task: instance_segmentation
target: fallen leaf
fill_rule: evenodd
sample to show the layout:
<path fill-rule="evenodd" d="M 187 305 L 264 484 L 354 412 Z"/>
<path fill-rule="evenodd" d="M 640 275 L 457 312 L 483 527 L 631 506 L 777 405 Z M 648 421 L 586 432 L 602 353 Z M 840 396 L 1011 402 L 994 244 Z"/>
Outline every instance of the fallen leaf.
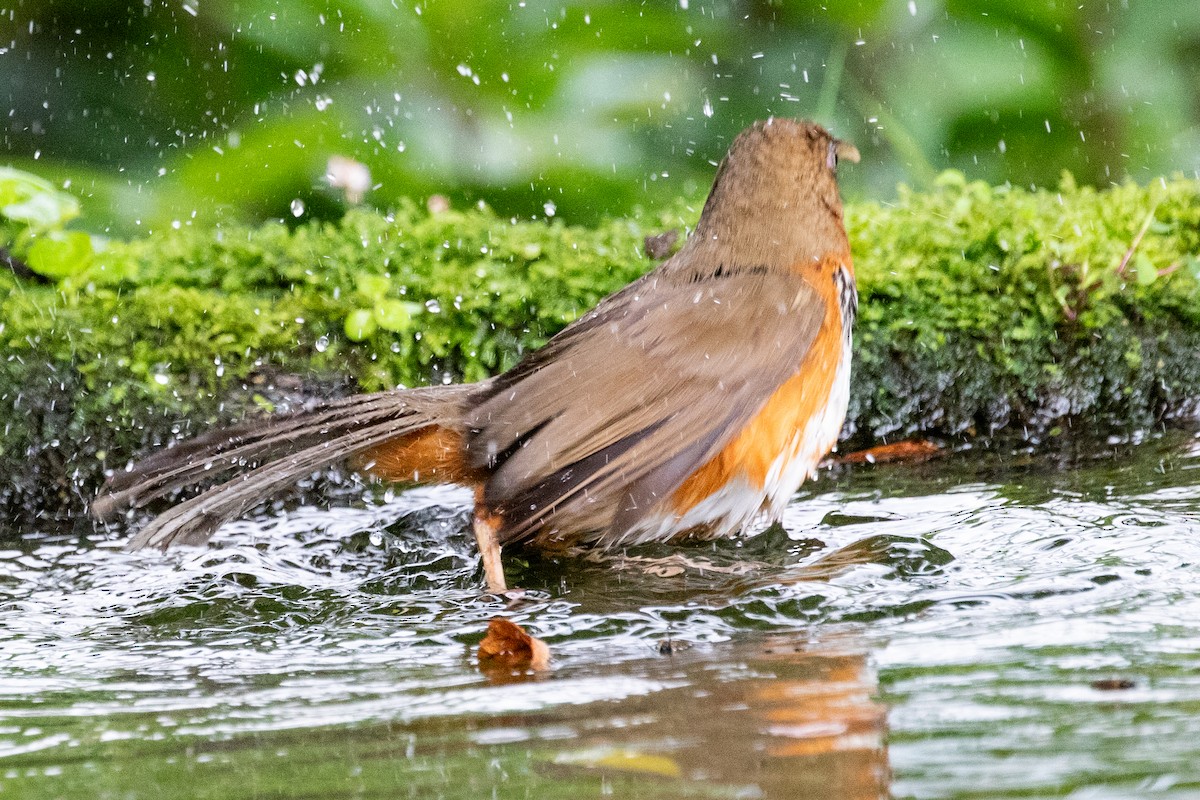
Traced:
<path fill-rule="evenodd" d="M 498 669 L 521 670 L 525 669 L 542 670 L 549 668 L 550 652 L 545 642 L 531 636 L 520 626 L 502 617 L 495 617 L 490 620 L 486 636 L 480 644 L 478 650 L 478 657 L 481 669 L 492 671 Z"/>
<path fill-rule="evenodd" d="M 596 766 L 633 773 L 673 778 L 682 777 L 682 771 L 678 763 L 673 759 L 667 756 L 621 750 L 603 756 L 595 761 Z"/>
<path fill-rule="evenodd" d="M 680 778 L 684 773 L 679 763 L 669 756 L 629 749 L 603 747 L 579 752 L 560 753 L 555 758 L 555 764 L 577 766 L 590 770 L 611 771 L 669 778 Z"/>
<path fill-rule="evenodd" d="M 901 462 L 915 463 L 933 458 L 942 452 L 942 447 L 928 440 L 920 439 L 911 439 L 852 452 L 835 458 L 836 463 L 845 464 L 872 463 L 872 464 Z"/>
<path fill-rule="evenodd" d="M 1092 688 L 1101 691 L 1116 691 L 1132 689 L 1136 687 L 1136 683 L 1132 680 L 1124 678 L 1097 679 L 1091 683 Z"/>

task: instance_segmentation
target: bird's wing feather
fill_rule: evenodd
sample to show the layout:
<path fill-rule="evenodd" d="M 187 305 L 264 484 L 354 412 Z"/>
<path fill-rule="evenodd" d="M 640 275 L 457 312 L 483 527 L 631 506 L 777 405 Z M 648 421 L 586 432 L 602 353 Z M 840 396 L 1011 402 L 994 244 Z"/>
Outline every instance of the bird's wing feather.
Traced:
<path fill-rule="evenodd" d="M 456 428 L 461 420 L 462 399 L 487 383 L 468 386 L 438 386 L 378 393 L 336 400 L 310 410 L 248 422 L 164 449 L 128 470 L 116 473 L 92 506 L 93 515 L 105 518 L 126 507 L 138 507 L 184 487 L 223 476 L 231 470 L 242 473 L 170 508 L 142 529 L 130 542 L 129 548 L 203 542 L 222 524 L 301 478 L 414 432 L 434 427 Z"/>
<path fill-rule="evenodd" d="M 572 514 L 590 502 L 589 520 L 632 526 L 726 444 L 800 366 L 824 319 L 824 304 L 817 291 L 794 272 L 745 269 L 690 279 L 653 273 L 630 286 L 562 333 L 528 363 L 496 381 L 467 414 L 469 458 L 493 470 L 485 489 L 485 503 L 506 521 L 500 536 L 506 541 L 530 537 L 558 516 Z M 596 507 L 596 498 L 606 498 L 606 507 Z"/>

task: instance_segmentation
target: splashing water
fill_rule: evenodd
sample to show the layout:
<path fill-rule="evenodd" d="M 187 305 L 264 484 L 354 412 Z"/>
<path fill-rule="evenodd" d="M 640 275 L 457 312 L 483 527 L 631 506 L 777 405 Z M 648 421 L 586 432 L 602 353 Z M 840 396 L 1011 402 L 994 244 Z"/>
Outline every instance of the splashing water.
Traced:
<path fill-rule="evenodd" d="M 1200 783 L 1200 645 L 1200 450 L 1188 436 L 1172 435 L 1139 447 L 1099 447 L 1086 459 L 1003 459 L 970 452 L 922 465 L 866 467 L 827 475 L 803 489 L 779 526 L 742 541 L 582 555 L 506 554 L 510 581 L 529 590 L 533 599 L 513 610 L 480 593 L 466 491 L 435 487 L 402 492 L 383 504 L 324 510 L 304 508 L 233 523 L 208 548 L 129 554 L 101 534 L 25 532 L 0 552 L 0 784 L 15 797 L 122 796 L 188 797 L 396 795 L 572 797 L 606 787 L 616 795 L 656 797 L 968 797 L 986 785 L 988 796 L 1191 797 Z M 556 666 L 549 674 L 496 683 L 478 673 L 471 655 L 491 615 L 507 614 L 550 644 Z"/>

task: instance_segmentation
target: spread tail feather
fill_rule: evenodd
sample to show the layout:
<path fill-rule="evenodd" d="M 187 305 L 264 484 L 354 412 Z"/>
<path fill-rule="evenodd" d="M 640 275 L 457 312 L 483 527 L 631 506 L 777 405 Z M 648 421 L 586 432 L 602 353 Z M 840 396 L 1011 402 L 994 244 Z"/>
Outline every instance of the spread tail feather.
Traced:
<path fill-rule="evenodd" d="M 138 507 L 183 487 L 232 470 L 250 469 L 172 508 L 155 518 L 128 543 L 131 550 L 149 546 L 165 548 L 175 543 L 200 544 L 209 538 L 223 523 L 239 515 L 276 492 L 317 471 L 405 435 L 430 427 L 459 427 L 464 399 L 475 386 L 458 385 L 429 387 L 355 396 L 326 403 L 314 409 L 247 423 L 205 434 L 154 454 L 126 471 L 116 473 L 92 505 L 92 515 L 102 519 L 125 507 Z"/>

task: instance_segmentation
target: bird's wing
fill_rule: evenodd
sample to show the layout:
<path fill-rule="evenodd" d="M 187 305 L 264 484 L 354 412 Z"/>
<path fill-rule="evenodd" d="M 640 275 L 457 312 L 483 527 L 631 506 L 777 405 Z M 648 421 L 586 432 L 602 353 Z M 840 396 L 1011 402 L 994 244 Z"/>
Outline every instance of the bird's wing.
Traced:
<path fill-rule="evenodd" d="M 604 302 L 475 398 L 467 416 L 469 460 L 492 473 L 483 494 L 486 506 L 505 521 L 500 535 L 503 542 L 524 539 L 588 504 L 588 519 L 629 529 L 731 440 L 785 381 L 796 373 L 817 335 L 826 312 L 821 296 L 800 275 L 763 268 L 693 277 L 652 273 Z"/>

